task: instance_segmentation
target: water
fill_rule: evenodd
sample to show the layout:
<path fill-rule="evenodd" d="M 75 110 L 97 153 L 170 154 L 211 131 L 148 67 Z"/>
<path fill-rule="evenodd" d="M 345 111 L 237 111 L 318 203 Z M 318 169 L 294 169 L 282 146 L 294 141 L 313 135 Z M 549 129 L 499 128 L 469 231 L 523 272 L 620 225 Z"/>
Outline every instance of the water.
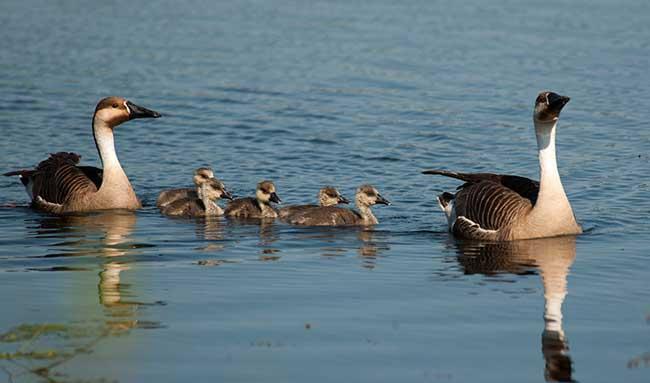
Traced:
<path fill-rule="evenodd" d="M 0 178 L 0 381 L 231 381 L 534 382 L 572 379 L 583 382 L 647 382 L 650 376 L 649 199 L 650 5 L 647 1 L 499 2 L 366 2 L 209 1 L 161 2 L 117 1 L 100 3 L 4 0 L 0 6 L 0 171 L 36 165 L 49 152 L 68 150 L 82 154 L 84 163 L 98 164 L 90 129 L 90 119 L 97 99 L 115 94 L 164 113 L 163 119 L 125 123 L 115 131 L 119 158 L 146 207 L 134 214 L 117 212 L 65 218 L 49 217 L 26 209 L 28 199 L 16 179 Z M 531 117 L 534 97 L 545 88 L 573 98 L 563 112 L 558 133 L 560 172 L 575 211 L 587 233 L 577 238 L 532 241 L 504 246 L 480 246 L 455 241 L 445 232 L 445 221 L 434 201 L 434 194 L 456 187 L 458 182 L 419 174 L 422 169 L 435 167 L 471 171 L 494 171 L 538 177 Z M 311 203 L 321 185 L 334 184 L 349 198 L 360 183 L 373 183 L 394 205 L 374 209 L 381 223 L 372 230 L 296 228 L 279 223 L 262 226 L 215 220 L 168 219 L 151 207 L 160 189 L 190 184 L 192 168 L 209 164 L 237 195 L 252 195 L 256 181 L 272 178 L 286 203 Z"/>

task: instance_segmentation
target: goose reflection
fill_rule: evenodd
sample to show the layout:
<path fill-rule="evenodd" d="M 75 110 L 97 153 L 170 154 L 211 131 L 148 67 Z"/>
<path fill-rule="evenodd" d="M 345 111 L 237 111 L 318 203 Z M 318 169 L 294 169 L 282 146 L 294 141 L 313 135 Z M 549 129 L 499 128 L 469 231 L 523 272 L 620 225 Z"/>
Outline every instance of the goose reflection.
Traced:
<path fill-rule="evenodd" d="M 362 267 L 370 269 L 374 269 L 377 264 L 377 259 L 381 254 L 383 252 L 391 248 L 387 245 L 378 243 L 376 239 L 377 234 L 372 230 L 361 229 L 356 236 L 360 242 L 358 253 L 362 260 Z"/>
<path fill-rule="evenodd" d="M 132 235 L 137 219 L 136 213 L 125 211 L 108 211 L 99 213 L 53 217 L 45 217 L 40 221 L 35 236 L 46 237 L 64 238 L 63 242 L 54 243 L 52 246 L 63 249 L 55 253 L 45 254 L 46 258 L 67 257 L 92 256 L 98 257 L 101 261 L 99 280 L 97 287 L 99 303 L 106 309 L 106 314 L 113 318 L 109 323 L 112 328 L 127 329 L 144 326 L 148 327 L 152 322 L 139 322 L 135 317 L 138 307 L 151 304 L 129 300 L 132 295 L 130 291 L 130 285 L 122 282 L 122 273 L 130 269 L 129 260 L 142 252 L 142 248 L 146 246 L 134 242 Z"/>
<path fill-rule="evenodd" d="M 503 273 L 526 274 L 539 270 L 544 290 L 544 319 L 545 325 L 542 334 L 542 352 L 545 362 L 545 380 L 553 382 L 572 382 L 572 360 L 569 354 L 568 342 L 563 329 L 562 305 L 567 294 L 567 276 L 576 256 L 575 237 L 571 236 L 511 242 L 505 243 L 490 243 L 460 242 L 458 246 L 459 254 L 458 260 L 466 274 L 478 273 L 492 275 Z"/>

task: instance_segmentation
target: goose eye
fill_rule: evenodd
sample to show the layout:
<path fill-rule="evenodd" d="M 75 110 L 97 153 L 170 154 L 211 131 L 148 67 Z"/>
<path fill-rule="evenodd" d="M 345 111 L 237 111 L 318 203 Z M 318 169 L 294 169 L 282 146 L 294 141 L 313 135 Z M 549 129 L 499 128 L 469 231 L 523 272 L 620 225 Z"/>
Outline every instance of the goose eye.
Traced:
<path fill-rule="evenodd" d="M 118 108 L 118 104 L 116 103 L 115 103 L 111 106 L 114 108 Z"/>

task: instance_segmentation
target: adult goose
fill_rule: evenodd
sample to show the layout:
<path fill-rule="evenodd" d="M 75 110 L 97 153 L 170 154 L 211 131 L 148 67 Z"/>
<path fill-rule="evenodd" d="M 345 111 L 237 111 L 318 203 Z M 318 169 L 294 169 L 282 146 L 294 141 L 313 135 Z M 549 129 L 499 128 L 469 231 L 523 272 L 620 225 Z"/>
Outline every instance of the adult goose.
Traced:
<path fill-rule="evenodd" d="M 570 98 L 546 91 L 540 93 L 536 99 L 533 116 L 540 164 L 540 182 L 534 181 L 520 176 L 485 173 L 460 173 L 441 170 L 427 170 L 422 173 L 447 176 L 464 181 L 455 194 L 446 192 L 438 196 L 438 201 L 448 220 L 449 229 L 458 237 L 470 239 L 492 241 L 504 241 L 565 235 L 581 234 L 582 230 L 575 217 L 562 185 L 557 167 L 555 141 L 556 129 L 560 113 Z"/>
<path fill-rule="evenodd" d="M 140 208 L 141 204 L 134 191 L 118 159 L 115 149 L 113 133 L 114 128 L 127 121 L 139 118 L 160 118 L 159 113 L 134 104 L 120 97 L 110 97 L 100 100 L 96 107 L 93 118 L 93 135 L 104 169 L 87 166 L 78 166 L 80 154 L 62 152 L 51 154 L 49 158 L 39 163 L 36 169 L 22 170 L 5 173 L 5 177 L 18 175 L 32 201 L 32 207 L 49 213 L 60 214 L 111 209 L 123 209 L 134 210 Z"/>

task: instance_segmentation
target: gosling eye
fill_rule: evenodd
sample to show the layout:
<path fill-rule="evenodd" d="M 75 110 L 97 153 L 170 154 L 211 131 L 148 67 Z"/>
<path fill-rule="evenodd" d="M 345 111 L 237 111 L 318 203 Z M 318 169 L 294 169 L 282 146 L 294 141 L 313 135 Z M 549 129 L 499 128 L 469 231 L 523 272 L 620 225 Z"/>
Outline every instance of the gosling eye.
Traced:
<path fill-rule="evenodd" d="M 115 103 L 111 106 L 114 108 L 118 108 L 118 104 L 116 103 Z"/>

